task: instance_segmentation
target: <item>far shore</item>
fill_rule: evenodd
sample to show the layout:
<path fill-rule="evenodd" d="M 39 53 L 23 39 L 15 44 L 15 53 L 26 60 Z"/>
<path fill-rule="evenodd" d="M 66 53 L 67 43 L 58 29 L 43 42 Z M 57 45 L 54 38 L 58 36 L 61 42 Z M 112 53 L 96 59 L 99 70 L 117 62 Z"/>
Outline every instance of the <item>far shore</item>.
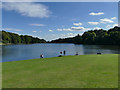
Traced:
<path fill-rule="evenodd" d="M 24 45 L 37 44 L 68 44 L 81 45 L 104 45 L 104 44 L 80 44 L 68 43 L 33 43 L 25 44 L 21 43 L 17 44 L 11 43 L 0 43 L 0 45 Z M 120 46 L 118 45 L 111 45 L 109 44 L 107 45 L 113 46 Z M 107 44 L 105 44 L 106 46 Z"/>

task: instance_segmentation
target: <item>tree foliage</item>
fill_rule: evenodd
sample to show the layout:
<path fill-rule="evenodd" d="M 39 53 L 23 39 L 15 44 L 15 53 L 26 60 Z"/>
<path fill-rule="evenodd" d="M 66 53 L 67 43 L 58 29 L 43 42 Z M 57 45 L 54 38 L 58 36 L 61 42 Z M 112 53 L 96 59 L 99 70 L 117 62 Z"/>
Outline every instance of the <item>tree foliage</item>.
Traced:
<path fill-rule="evenodd" d="M 66 38 L 60 39 L 62 38 L 55 40 L 53 40 L 49 43 L 67 43 L 82 44 L 89 44 L 104 45 L 120 45 L 120 27 L 115 27 L 113 28 L 112 28 L 108 30 L 102 30 L 104 29 L 96 30 L 92 30 L 82 33 L 84 34 L 80 36 L 79 33 L 77 36 L 70 38 Z"/>
<path fill-rule="evenodd" d="M 6 43 L 19 44 L 26 44 L 39 43 L 45 43 L 47 42 L 43 39 L 39 39 L 39 38 L 26 35 L 20 35 L 13 33 L 7 32 L 5 31 L 0 31 L 0 34 L 2 32 L 2 42 L 8 44 Z"/>

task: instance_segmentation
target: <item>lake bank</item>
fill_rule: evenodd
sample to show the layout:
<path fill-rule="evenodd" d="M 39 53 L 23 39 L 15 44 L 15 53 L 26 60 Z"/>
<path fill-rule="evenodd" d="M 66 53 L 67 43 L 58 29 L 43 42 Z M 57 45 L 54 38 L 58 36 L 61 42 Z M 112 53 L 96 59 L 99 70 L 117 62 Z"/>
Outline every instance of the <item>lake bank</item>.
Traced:
<path fill-rule="evenodd" d="M 3 62 L 3 88 L 117 88 L 118 86 L 118 54 L 105 54 L 103 55 L 89 55 L 71 56 L 57 57 L 49 58 L 37 59 L 25 60 L 10 62 Z"/>

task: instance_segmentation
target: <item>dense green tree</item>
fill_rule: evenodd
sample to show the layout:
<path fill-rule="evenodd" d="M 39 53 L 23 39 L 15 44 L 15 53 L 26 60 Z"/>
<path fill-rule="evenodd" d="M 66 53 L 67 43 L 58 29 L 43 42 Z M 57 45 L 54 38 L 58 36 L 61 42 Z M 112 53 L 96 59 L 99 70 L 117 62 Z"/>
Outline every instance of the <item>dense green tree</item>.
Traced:
<path fill-rule="evenodd" d="M 2 34 L 2 39 L 3 43 L 10 43 L 10 41 L 11 41 L 9 36 L 7 32 L 3 31 Z"/>
<path fill-rule="evenodd" d="M 106 45 L 120 45 L 120 27 L 116 27 L 112 28 L 108 30 L 102 30 L 104 29 L 96 30 L 91 30 L 83 33 L 83 34 L 81 37 L 79 34 L 76 36 L 72 38 L 65 38 L 61 39 L 53 40 L 50 42 L 48 43 L 68 43 L 83 44 L 91 44 Z"/>
<path fill-rule="evenodd" d="M 82 35 L 83 43 L 86 44 L 94 44 L 95 39 L 96 35 L 96 33 L 94 32 L 86 32 Z"/>
<path fill-rule="evenodd" d="M 72 39 L 74 39 L 74 43 L 77 44 L 82 44 L 82 38 L 79 34 Z"/>
<path fill-rule="evenodd" d="M 116 31 L 114 32 L 110 32 L 109 35 L 110 33 L 109 39 L 111 42 L 109 43 L 112 43 L 114 45 L 120 44 L 120 32 Z"/>
<path fill-rule="evenodd" d="M 106 32 L 102 32 L 98 34 L 97 35 L 95 39 L 95 44 L 106 44 L 110 42 L 108 40 L 109 36 L 107 32 Z"/>
<path fill-rule="evenodd" d="M 21 43 L 25 44 L 26 43 L 25 39 L 23 35 L 20 35 L 21 41 Z"/>
<path fill-rule="evenodd" d="M 23 43 L 24 44 L 37 43 L 45 43 L 47 42 L 43 39 L 39 39 L 39 38 L 26 35 L 19 35 L 14 33 L 3 31 L 2 32 L 2 40 L 0 40 L 4 43 L 8 43 L 19 44 Z"/>

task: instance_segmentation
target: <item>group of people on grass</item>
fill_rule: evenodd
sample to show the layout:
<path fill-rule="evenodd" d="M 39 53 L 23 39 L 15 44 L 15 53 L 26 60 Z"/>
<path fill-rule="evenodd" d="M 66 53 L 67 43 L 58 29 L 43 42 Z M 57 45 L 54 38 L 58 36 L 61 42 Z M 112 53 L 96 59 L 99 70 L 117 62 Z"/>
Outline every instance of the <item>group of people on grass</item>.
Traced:
<path fill-rule="evenodd" d="M 65 56 L 66 55 L 66 51 L 65 50 L 61 52 L 60 51 L 59 57 Z M 75 55 L 78 55 L 78 53 L 77 51 Z"/>
<path fill-rule="evenodd" d="M 58 57 L 61 57 L 66 55 L 66 51 L 65 50 L 60 52 Z M 44 58 L 44 55 L 42 54 L 41 53 L 40 58 Z M 78 53 L 77 51 L 75 55 L 78 55 Z"/>
<path fill-rule="evenodd" d="M 59 55 L 59 57 L 62 57 L 64 55 L 65 56 L 66 55 L 66 51 L 64 50 L 65 51 L 61 51 Z"/>

